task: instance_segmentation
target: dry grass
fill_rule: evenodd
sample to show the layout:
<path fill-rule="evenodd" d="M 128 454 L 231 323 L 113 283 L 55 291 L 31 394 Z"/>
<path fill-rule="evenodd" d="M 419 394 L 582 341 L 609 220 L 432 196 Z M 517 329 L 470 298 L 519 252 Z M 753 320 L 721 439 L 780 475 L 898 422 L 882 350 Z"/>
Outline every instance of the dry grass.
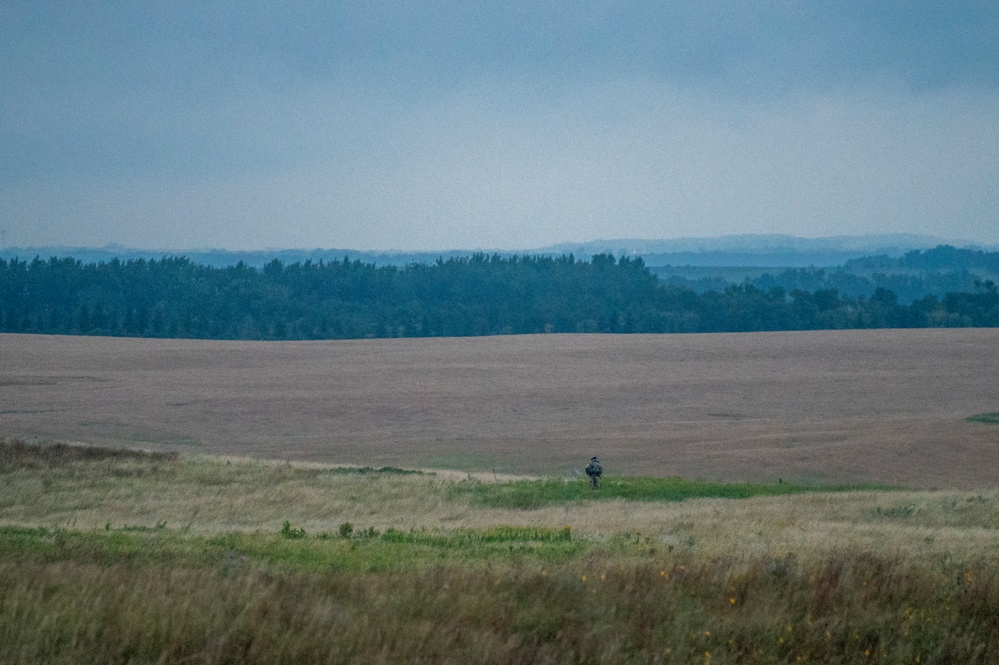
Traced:
<path fill-rule="evenodd" d="M 0 658 L 6 663 L 374 663 L 616 663 L 627 662 L 675 664 L 864 663 L 988 664 L 999 658 L 999 632 L 994 613 L 999 584 L 986 568 L 965 569 L 954 576 L 902 567 L 891 561 L 871 557 L 858 561 L 833 560 L 813 572 L 761 563 L 736 574 L 719 565 L 669 566 L 636 565 L 607 570 L 588 578 L 565 571 L 494 570 L 484 574 L 450 569 L 431 570 L 422 575 L 277 575 L 258 572 L 87 566 L 76 563 L 0 567 L 0 612 L 18 617 L 0 626 Z"/>
<path fill-rule="evenodd" d="M 614 500 L 564 503 L 531 510 L 486 508 L 473 504 L 468 495 L 448 491 L 455 483 L 466 482 L 460 476 L 354 472 L 316 465 L 189 457 L 165 461 L 157 455 L 131 458 L 93 454 L 90 458 L 67 457 L 63 463 L 42 467 L 23 465 L 5 471 L 0 489 L 0 524 L 88 529 L 159 526 L 207 536 L 236 531 L 278 533 L 285 520 L 310 534 L 335 533 L 341 523 L 350 522 L 359 529 L 481 530 L 504 525 L 551 528 L 570 526 L 575 535 L 596 542 L 631 537 L 654 553 L 750 561 L 793 553 L 802 561 L 817 562 L 836 552 L 874 552 L 913 562 L 963 558 L 992 550 L 999 524 L 999 497 L 996 492 L 926 491 L 871 491 L 806 494 L 738 500 L 702 499 L 673 503 Z M 12 445 L 0 443 L 0 451 Z"/>

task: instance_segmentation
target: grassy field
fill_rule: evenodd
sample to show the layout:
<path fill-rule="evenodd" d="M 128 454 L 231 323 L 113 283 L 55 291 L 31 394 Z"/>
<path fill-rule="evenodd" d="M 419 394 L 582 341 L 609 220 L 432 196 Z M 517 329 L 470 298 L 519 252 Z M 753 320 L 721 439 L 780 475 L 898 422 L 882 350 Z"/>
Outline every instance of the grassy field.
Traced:
<path fill-rule="evenodd" d="M 475 339 L 257 343 L 0 335 L 0 444 L 0 663 L 797 663 L 999 663 L 999 398 L 999 330 L 920 330 L 668 336 L 545 336 Z M 608 471 L 600 491 L 590 490 L 579 469 L 595 453 Z"/>
<path fill-rule="evenodd" d="M 578 477 L 483 481 L 469 474 L 410 472 L 399 468 L 337 467 L 7 441 L 0 442 L 0 663 L 368 663 L 372 662 L 731 663 L 992 663 L 999 657 L 999 499 L 994 492 L 933 491 L 763 483 L 733 485 L 675 479 L 609 476 L 596 492 Z"/>

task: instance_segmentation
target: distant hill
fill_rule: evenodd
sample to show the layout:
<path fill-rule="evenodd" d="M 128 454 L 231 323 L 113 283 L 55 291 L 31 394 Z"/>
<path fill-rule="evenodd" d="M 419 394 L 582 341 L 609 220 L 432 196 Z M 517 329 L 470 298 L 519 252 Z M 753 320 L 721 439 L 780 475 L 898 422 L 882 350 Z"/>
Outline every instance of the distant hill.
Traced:
<path fill-rule="evenodd" d="M 500 256 L 558 256 L 570 254 L 583 259 L 599 254 L 642 258 L 647 266 L 739 267 L 792 268 L 840 266 L 849 261 L 871 256 L 898 258 L 914 250 L 928 249 L 939 245 L 974 246 L 970 243 L 922 235 L 904 234 L 807 238 L 774 234 L 768 235 L 733 235 L 711 238 L 685 238 L 666 240 L 621 239 L 559 244 L 546 247 L 517 250 L 444 250 L 428 252 L 376 251 L 345 249 L 286 249 L 239 251 L 218 249 L 164 250 L 136 249 L 115 245 L 98 248 L 50 247 L 0 248 L 0 258 L 27 260 L 35 258 L 70 257 L 89 263 L 134 259 L 158 259 L 183 256 L 200 265 L 224 267 L 242 263 L 255 267 L 261 267 L 276 258 L 287 264 L 325 261 L 342 261 L 345 257 L 375 266 L 429 264 L 441 259 L 460 258 L 483 252 Z"/>
<path fill-rule="evenodd" d="M 947 271 L 964 270 L 978 272 L 988 276 L 999 276 L 999 252 L 970 249 L 961 249 L 948 245 L 941 245 L 926 251 L 910 251 L 899 257 L 879 256 L 869 256 L 847 262 L 842 268 L 857 273 L 896 273 L 901 274 L 932 271 Z"/>
<path fill-rule="evenodd" d="M 932 236 L 909 234 L 872 235 L 807 238 L 776 234 L 748 234 L 706 238 L 684 238 L 669 240 L 638 240 L 634 239 L 604 240 L 581 243 L 564 243 L 537 250 L 547 254 L 572 253 L 579 256 L 607 253 L 618 255 L 640 256 L 648 266 L 735 267 L 827 267 L 842 265 L 848 261 L 872 255 L 898 257 L 914 250 L 927 249 L 946 244 L 973 247 L 973 243 L 950 240 Z"/>
<path fill-rule="evenodd" d="M 583 243 L 566 243 L 550 246 L 544 250 L 553 252 L 582 251 L 621 253 L 633 252 L 641 254 L 670 253 L 695 253 L 729 251 L 749 253 L 768 253 L 776 251 L 853 251 L 871 253 L 883 248 L 906 252 L 910 249 L 931 247 L 955 241 L 934 236 L 911 234 L 878 234 L 808 238 L 782 234 L 738 234 L 715 237 L 688 237 L 673 239 L 651 240 L 632 239 L 600 240 Z"/>

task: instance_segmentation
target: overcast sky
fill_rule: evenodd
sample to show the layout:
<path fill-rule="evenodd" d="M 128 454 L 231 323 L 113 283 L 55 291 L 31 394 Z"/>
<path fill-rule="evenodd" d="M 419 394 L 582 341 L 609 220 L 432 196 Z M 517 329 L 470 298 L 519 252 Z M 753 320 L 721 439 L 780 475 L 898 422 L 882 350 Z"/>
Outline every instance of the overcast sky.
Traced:
<path fill-rule="evenodd" d="M 999 7 L 995 1 L 880 0 L 702 0 L 698 2 L 515 0 L 503 2 L 372 0 L 353 2 L 24 0 L 0 0 L 0 245 L 125 246 L 154 249 L 228 248 L 525 249 L 564 241 L 776 233 L 806 236 L 907 232 L 993 243 L 999 240 Z"/>

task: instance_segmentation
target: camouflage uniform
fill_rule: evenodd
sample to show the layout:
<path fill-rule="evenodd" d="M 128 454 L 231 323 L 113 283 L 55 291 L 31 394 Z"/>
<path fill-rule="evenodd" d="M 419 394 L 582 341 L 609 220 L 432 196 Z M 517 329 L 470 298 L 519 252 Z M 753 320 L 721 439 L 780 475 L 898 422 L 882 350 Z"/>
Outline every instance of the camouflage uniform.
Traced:
<path fill-rule="evenodd" d="M 586 467 L 585 472 L 590 478 L 592 488 L 599 488 L 600 478 L 603 471 L 603 467 L 596 457 L 594 456 Z"/>

